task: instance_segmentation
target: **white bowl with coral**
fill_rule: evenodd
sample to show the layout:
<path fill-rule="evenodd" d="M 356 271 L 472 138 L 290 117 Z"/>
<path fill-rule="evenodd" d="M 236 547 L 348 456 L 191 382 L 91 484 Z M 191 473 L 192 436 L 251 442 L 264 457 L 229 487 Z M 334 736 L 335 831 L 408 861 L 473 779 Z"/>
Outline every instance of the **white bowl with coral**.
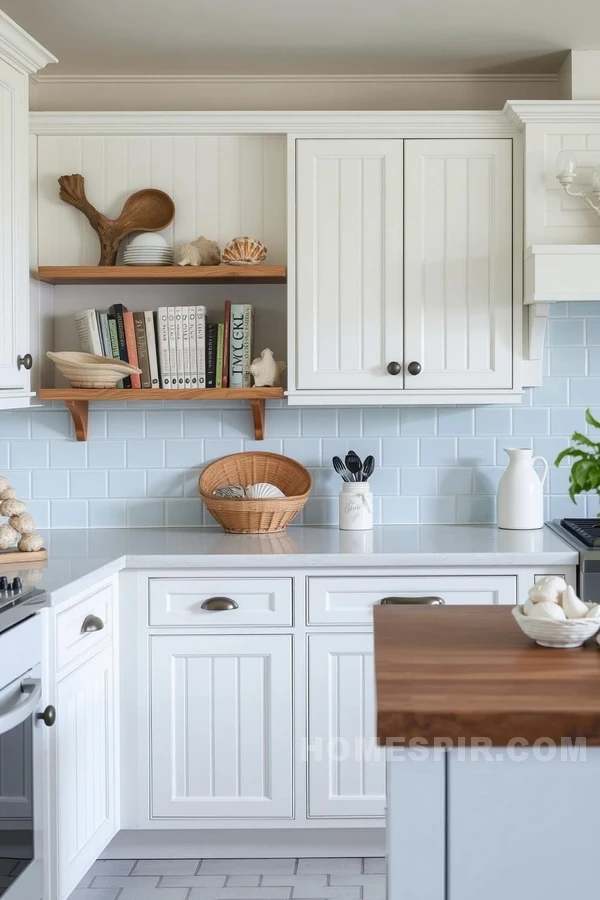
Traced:
<path fill-rule="evenodd" d="M 519 605 L 512 608 L 512 614 L 522 631 L 539 645 L 544 647 L 569 649 L 579 647 L 600 630 L 600 617 L 596 616 L 573 619 L 564 619 L 558 620 L 553 618 L 531 617 L 524 614 L 524 606 Z M 597 604 L 585 603 L 591 613 L 600 608 Z"/>

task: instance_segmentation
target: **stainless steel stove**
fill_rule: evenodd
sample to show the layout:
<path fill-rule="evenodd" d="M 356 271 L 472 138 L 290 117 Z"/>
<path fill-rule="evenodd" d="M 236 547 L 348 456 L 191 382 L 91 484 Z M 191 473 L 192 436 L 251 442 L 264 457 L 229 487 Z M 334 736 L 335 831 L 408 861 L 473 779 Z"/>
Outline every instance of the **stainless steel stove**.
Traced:
<path fill-rule="evenodd" d="M 1 574 L 0 579 L 0 633 L 12 627 L 40 610 L 44 603 L 44 591 L 23 583 L 22 578 L 16 574 Z"/>
<path fill-rule="evenodd" d="M 600 603 L 600 519 L 596 518 L 587 519 L 565 518 L 547 523 L 549 527 L 575 549 L 579 552 L 579 578 L 578 591 L 580 596 L 586 601 Z"/>

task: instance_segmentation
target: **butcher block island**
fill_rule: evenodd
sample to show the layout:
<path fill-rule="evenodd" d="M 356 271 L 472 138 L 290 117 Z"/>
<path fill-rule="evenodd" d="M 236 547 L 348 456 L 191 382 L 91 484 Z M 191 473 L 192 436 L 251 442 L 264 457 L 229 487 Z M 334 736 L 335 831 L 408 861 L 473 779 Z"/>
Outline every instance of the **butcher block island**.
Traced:
<path fill-rule="evenodd" d="M 590 802 L 600 774 L 600 651 L 594 639 L 574 651 L 541 648 L 519 631 L 507 607 L 383 606 L 374 610 L 378 742 L 387 746 L 388 900 L 522 900 L 544 896 L 545 900 L 564 900 L 566 896 L 596 897 L 598 883 L 594 804 Z"/>

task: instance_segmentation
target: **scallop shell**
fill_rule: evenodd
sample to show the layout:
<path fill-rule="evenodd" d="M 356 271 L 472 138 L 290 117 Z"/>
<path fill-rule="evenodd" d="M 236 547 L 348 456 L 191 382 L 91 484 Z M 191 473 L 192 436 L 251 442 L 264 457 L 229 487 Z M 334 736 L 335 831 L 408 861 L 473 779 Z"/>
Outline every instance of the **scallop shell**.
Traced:
<path fill-rule="evenodd" d="M 227 244 L 223 251 L 222 258 L 222 262 L 232 265 L 251 265 L 260 263 L 266 258 L 267 252 L 267 248 L 258 240 L 245 236 L 235 238 Z"/>
<path fill-rule="evenodd" d="M 218 497 L 230 499 L 243 499 L 245 496 L 245 489 L 240 485 L 223 485 L 213 491 L 213 495 Z"/>
<path fill-rule="evenodd" d="M 245 493 L 246 499 L 268 499 L 283 498 L 286 496 L 277 486 L 267 483 L 259 483 L 247 486 Z"/>

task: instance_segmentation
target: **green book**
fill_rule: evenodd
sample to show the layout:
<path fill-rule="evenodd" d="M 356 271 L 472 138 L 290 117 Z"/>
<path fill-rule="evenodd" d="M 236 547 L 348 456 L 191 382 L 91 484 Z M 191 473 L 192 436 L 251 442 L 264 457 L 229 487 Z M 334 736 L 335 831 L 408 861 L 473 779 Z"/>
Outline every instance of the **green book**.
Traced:
<path fill-rule="evenodd" d="M 217 327 L 218 328 L 217 335 L 216 366 L 216 380 L 215 387 L 220 388 L 222 387 L 223 369 L 224 337 L 224 324 L 220 323 Z"/>
<path fill-rule="evenodd" d="M 112 357 L 114 359 L 120 360 L 119 345 L 117 327 L 115 315 L 109 314 L 107 318 L 108 320 L 108 326 Z M 117 388 L 122 389 L 123 387 L 123 381 L 121 380 L 117 382 Z"/>

